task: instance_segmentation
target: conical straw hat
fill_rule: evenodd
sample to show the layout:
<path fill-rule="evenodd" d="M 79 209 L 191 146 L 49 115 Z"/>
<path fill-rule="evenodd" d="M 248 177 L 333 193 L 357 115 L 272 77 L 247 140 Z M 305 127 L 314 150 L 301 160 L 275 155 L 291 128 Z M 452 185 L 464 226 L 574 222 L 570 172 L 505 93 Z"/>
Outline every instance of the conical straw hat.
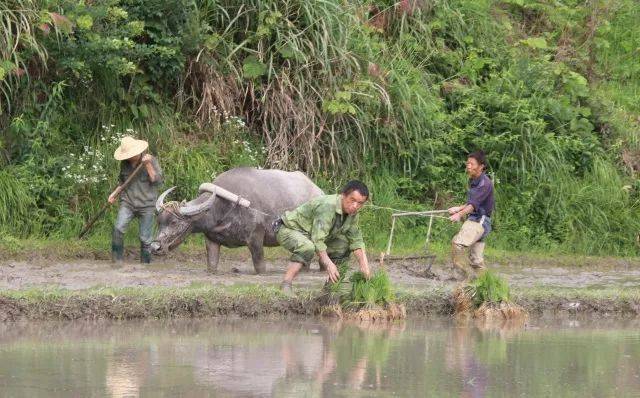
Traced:
<path fill-rule="evenodd" d="M 148 142 L 143 140 L 137 140 L 130 136 L 126 136 L 122 138 L 120 146 L 115 150 L 114 155 L 115 160 L 125 160 L 131 158 L 144 152 L 148 147 Z"/>

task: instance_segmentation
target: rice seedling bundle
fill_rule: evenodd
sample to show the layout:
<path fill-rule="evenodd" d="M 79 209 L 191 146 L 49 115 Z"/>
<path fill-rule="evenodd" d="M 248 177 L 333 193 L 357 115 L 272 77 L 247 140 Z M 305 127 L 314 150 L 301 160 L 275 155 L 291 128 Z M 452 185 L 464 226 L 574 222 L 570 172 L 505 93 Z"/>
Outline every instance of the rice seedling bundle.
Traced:
<path fill-rule="evenodd" d="M 506 281 L 493 273 L 489 271 L 485 271 L 477 278 L 465 286 L 460 286 L 453 292 L 454 310 L 456 315 L 471 315 L 475 318 L 484 320 L 489 322 L 501 320 L 514 319 L 524 319 L 528 318 L 528 314 L 525 309 L 511 301 L 510 296 L 510 290 Z"/>
<path fill-rule="evenodd" d="M 348 265 L 339 267 L 341 277 L 337 282 L 328 286 L 330 295 L 334 304 L 321 308 L 321 315 L 361 321 L 387 321 L 406 318 L 406 311 L 403 305 L 395 303 L 395 295 L 388 275 L 384 269 L 380 269 L 373 273 L 372 277 L 367 280 L 362 272 L 355 272 L 348 276 Z"/>

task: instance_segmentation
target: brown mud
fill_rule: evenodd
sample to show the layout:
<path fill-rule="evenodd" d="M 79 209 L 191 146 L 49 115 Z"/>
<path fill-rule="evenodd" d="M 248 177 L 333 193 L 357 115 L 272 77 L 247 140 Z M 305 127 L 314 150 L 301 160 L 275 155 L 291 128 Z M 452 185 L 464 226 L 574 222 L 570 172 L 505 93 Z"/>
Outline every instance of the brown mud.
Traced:
<path fill-rule="evenodd" d="M 0 320 L 25 319 L 131 318 L 235 315 L 239 316 L 288 315 L 310 315 L 319 313 L 319 306 L 312 298 L 312 292 L 319 290 L 326 279 L 326 274 L 317 270 L 317 264 L 313 265 L 311 271 L 301 273 L 295 282 L 298 298 L 290 299 L 280 294 L 277 289 L 285 270 L 286 258 L 278 258 L 267 261 L 267 273 L 255 275 L 248 253 L 233 251 L 222 256 L 218 274 L 206 273 L 204 255 L 180 253 L 156 260 L 150 265 L 141 265 L 131 254 L 123 266 L 116 268 L 101 254 L 94 258 L 64 259 L 51 259 L 44 256 L 0 260 Z M 604 264 L 589 264 L 579 268 L 548 262 L 540 264 L 523 263 L 489 264 L 490 268 L 507 279 L 512 288 L 515 301 L 532 314 L 567 313 L 637 316 L 640 312 L 640 262 L 618 260 Z M 453 314 L 452 292 L 457 282 L 450 280 L 452 273 L 444 264 L 434 264 L 431 270 L 436 278 L 420 277 L 426 266 L 415 260 L 403 262 L 386 262 L 386 267 L 408 315 Z M 243 292 L 233 291 L 239 286 L 255 287 Z M 38 292 L 35 299 L 24 292 Z M 45 292 L 54 290 L 58 293 L 47 296 Z M 371 265 L 378 263 L 372 257 Z M 618 296 L 617 289 L 625 294 Z M 609 292 L 600 296 L 599 291 Z"/>
<path fill-rule="evenodd" d="M 217 274 L 211 274 L 206 271 L 204 256 L 181 254 L 164 258 L 156 258 L 151 265 L 142 265 L 131 256 L 121 267 L 113 267 L 108 259 L 69 259 L 55 260 L 44 257 L 14 260 L 0 260 L 0 290 L 18 290 L 41 287 L 55 287 L 74 290 L 91 288 L 97 286 L 122 287 L 159 286 L 170 287 L 183 287 L 195 283 L 203 283 L 220 285 L 247 284 L 277 285 L 281 280 L 286 266 L 286 258 L 267 261 L 267 272 L 256 276 L 249 255 L 242 257 L 233 252 L 231 256 L 222 256 Z M 596 289 L 607 288 L 640 288 L 640 261 L 591 265 L 579 268 L 554 264 L 547 262 L 540 264 L 488 264 L 489 268 L 506 278 L 512 288 L 538 286 L 564 288 Z M 386 267 L 393 282 L 403 288 L 432 289 L 444 288 L 451 289 L 457 282 L 450 280 L 453 275 L 448 266 L 435 263 L 431 269 L 436 278 L 426 278 L 421 275 L 427 266 L 417 260 L 386 262 Z M 302 272 L 294 283 L 299 287 L 319 287 L 326 278 L 326 274 L 318 270 L 315 263 L 309 272 Z M 375 267 L 377 262 L 373 257 L 369 262 Z"/>

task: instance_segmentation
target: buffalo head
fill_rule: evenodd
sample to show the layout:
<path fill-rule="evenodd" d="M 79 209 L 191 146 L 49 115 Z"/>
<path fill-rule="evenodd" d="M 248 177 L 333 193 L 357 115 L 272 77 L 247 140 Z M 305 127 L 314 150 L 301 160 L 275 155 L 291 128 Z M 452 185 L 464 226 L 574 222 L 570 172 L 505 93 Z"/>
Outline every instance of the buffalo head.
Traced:
<path fill-rule="evenodd" d="M 152 253 L 159 255 L 165 254 L 179 245 L 193 229 L 194 222 L 198 216 L 211 208 L 216 200 L 216 192 L 201 192 L 201 195 L 193 201 L 186 203 L 170 202 L 166 204 L 164 202 L 165 197 L 177 187 L 172 187 L 161 194 L 157 200 L 156 205 L 158 228 L 158 233 L 156 239 L 152 242 L 150 246 Z"/>

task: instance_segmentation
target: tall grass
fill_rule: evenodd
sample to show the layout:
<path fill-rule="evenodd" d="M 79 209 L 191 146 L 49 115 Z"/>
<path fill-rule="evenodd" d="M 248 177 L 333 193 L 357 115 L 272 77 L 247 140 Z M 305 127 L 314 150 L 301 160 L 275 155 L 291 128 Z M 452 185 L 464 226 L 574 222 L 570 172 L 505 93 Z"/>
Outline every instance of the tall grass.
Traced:
<path fill-rule="evenodd" d="M 29 232 L 30 220 L 36 217 L 37 210 L 35 202 L 29 192 L 29 188 L 17 177 L 15 168 L 9 167 L 0 171 L 0 229 L 18 236 L 23 236 Z"/>
<path fill-rule="evenodd" d="M 637 60 L 637 53 L 640 46 L 640 27 L 637 22 L 640 18 L 640 8 L 637 3 L 631 0 L 619 0 L 612 3 L 611 17 L 606 27 L 598 32 L 599 45 L 596 49 L 598 56 L 597 60 L 603 77 L 599 83 L 616 103 L 627 111 L 636 114 L 640 113 L 640 66 Z"/>
<path fill-rule="evenodd" d="M 154 25 L 156 18 L 146 2 L 127 2 L 120 6 L 147 21 L 101 19 L 104 4 L 90 4 L 74 10 L 72 3 L 16 1 L 2 4 L 1 26 L 18 32 L 35 53 L 28 61 L 40 65 L 53 53 L 55 70 L 38 76 L 38 89 L 14 100 L 13 110 L 0 121 L 6 162 L 18 166 L 33 183 L 28 190 L 44 217 L 28 221 L 30 231 L 44 235 L 71 236 L 101 203 L 116 179 L 118 163 L 108 160 L 109 180 L 90 186 L 70 183 L 60 172 L 67 153 L 100 146 L 101 125 L 114 125 L 119 131 L 132 127 L 138 136 L 149 140 L 166 173 L 166 185 L 179 185 L 178 197 L 191 197 L 199 184 L 230 167 L 246 164 L 304 170 L 330 192 L 355 176 L 370 184 L 374 205 L 405 209 L 443 208 L 463 201 L 467 183 L 463 162 L 469 150 L 486 149 L 499 203 L 489 244 L 504 248 L 535 248 L 589 253 L 634 254 L 638 214 L 638 193 L 628 158 L 637 143 L 636 101 L 633 97 L 638 63 L 626 48 L 635 45 L 634 22 L 640 7 L 631 0 L 616 0 L 599 17 L 600 27 L 593 33 L 610 44 L 594 39 L 584 22 L 603 7 L 589 3 L 571 7 L 530 1 L 446 0 L 411 2 L 416 8 L 406 8 L 405 2 L 274 0 L 200 0 L 184 3 L 179 18 L 170 19 L 176 33 Z M 75 19 L 88 13 L 96 23 L 83 33 L 77 26 L 65 42 L 42 41 L 35 15 L 49 15 L 54 9 Z M 368 243 L 384 248 L 390 225 L 390 210 L 365 208 L 361 219 Z M 424 244 L 426 219 L 407 219 L 397 223 L 398 247 L 409 251 Z M 126 51 L 105 46 L 137 21 L 148 27 L 128 38 L 137 45 Z M 96 49 L 103 45 L 110 61 L 131 61 L 135 72 L 119 72 L 95 63 Z M 437 220 L 432 233 L 435 243 L 444 243 L 451 238 L 456 226 Z M 4 34 L 2 59 L 25 55 L 8 52 L 15 37 Z M 242 152 L 245 140 L 251 147 L 266 147 L 265 156 Z M 246 127 L 231 129 L 228 122 L 231 116 L 241 117 Z M 165 80 L 168 70 L 176 71 L 178 86 Z M 602 55 L 593 66 L 589 56 L 595 50 Z M 613 104 L 606 102 L 607 93 L 616 93 Z M 99 226 L 95 233 L 108 235 L 106 226 Z M 154 50 L 163 56 L 148 58 Z M 183 47 L 163 47 L 168 42 Z"/>
<path fill-rule="evenodd" d="M 53 35 L 57 29 L 56 25 L 52 22 L 49 14 L 41 14 L 39 1 L 29 0 L 4 0 L 0 4 L 0 116 L 10 110 L 15 91 L 23 75 L 28 79 L 30 70 L 35 71 L 36 62 L 41 67 L 46 67 L 47 55 L 47 49 L 37 37 L 43 33 L 38 31 L 38 25 L 44 30 L 49 28 Z M 28 62 L 35 62 L 29 67 Z"/>

